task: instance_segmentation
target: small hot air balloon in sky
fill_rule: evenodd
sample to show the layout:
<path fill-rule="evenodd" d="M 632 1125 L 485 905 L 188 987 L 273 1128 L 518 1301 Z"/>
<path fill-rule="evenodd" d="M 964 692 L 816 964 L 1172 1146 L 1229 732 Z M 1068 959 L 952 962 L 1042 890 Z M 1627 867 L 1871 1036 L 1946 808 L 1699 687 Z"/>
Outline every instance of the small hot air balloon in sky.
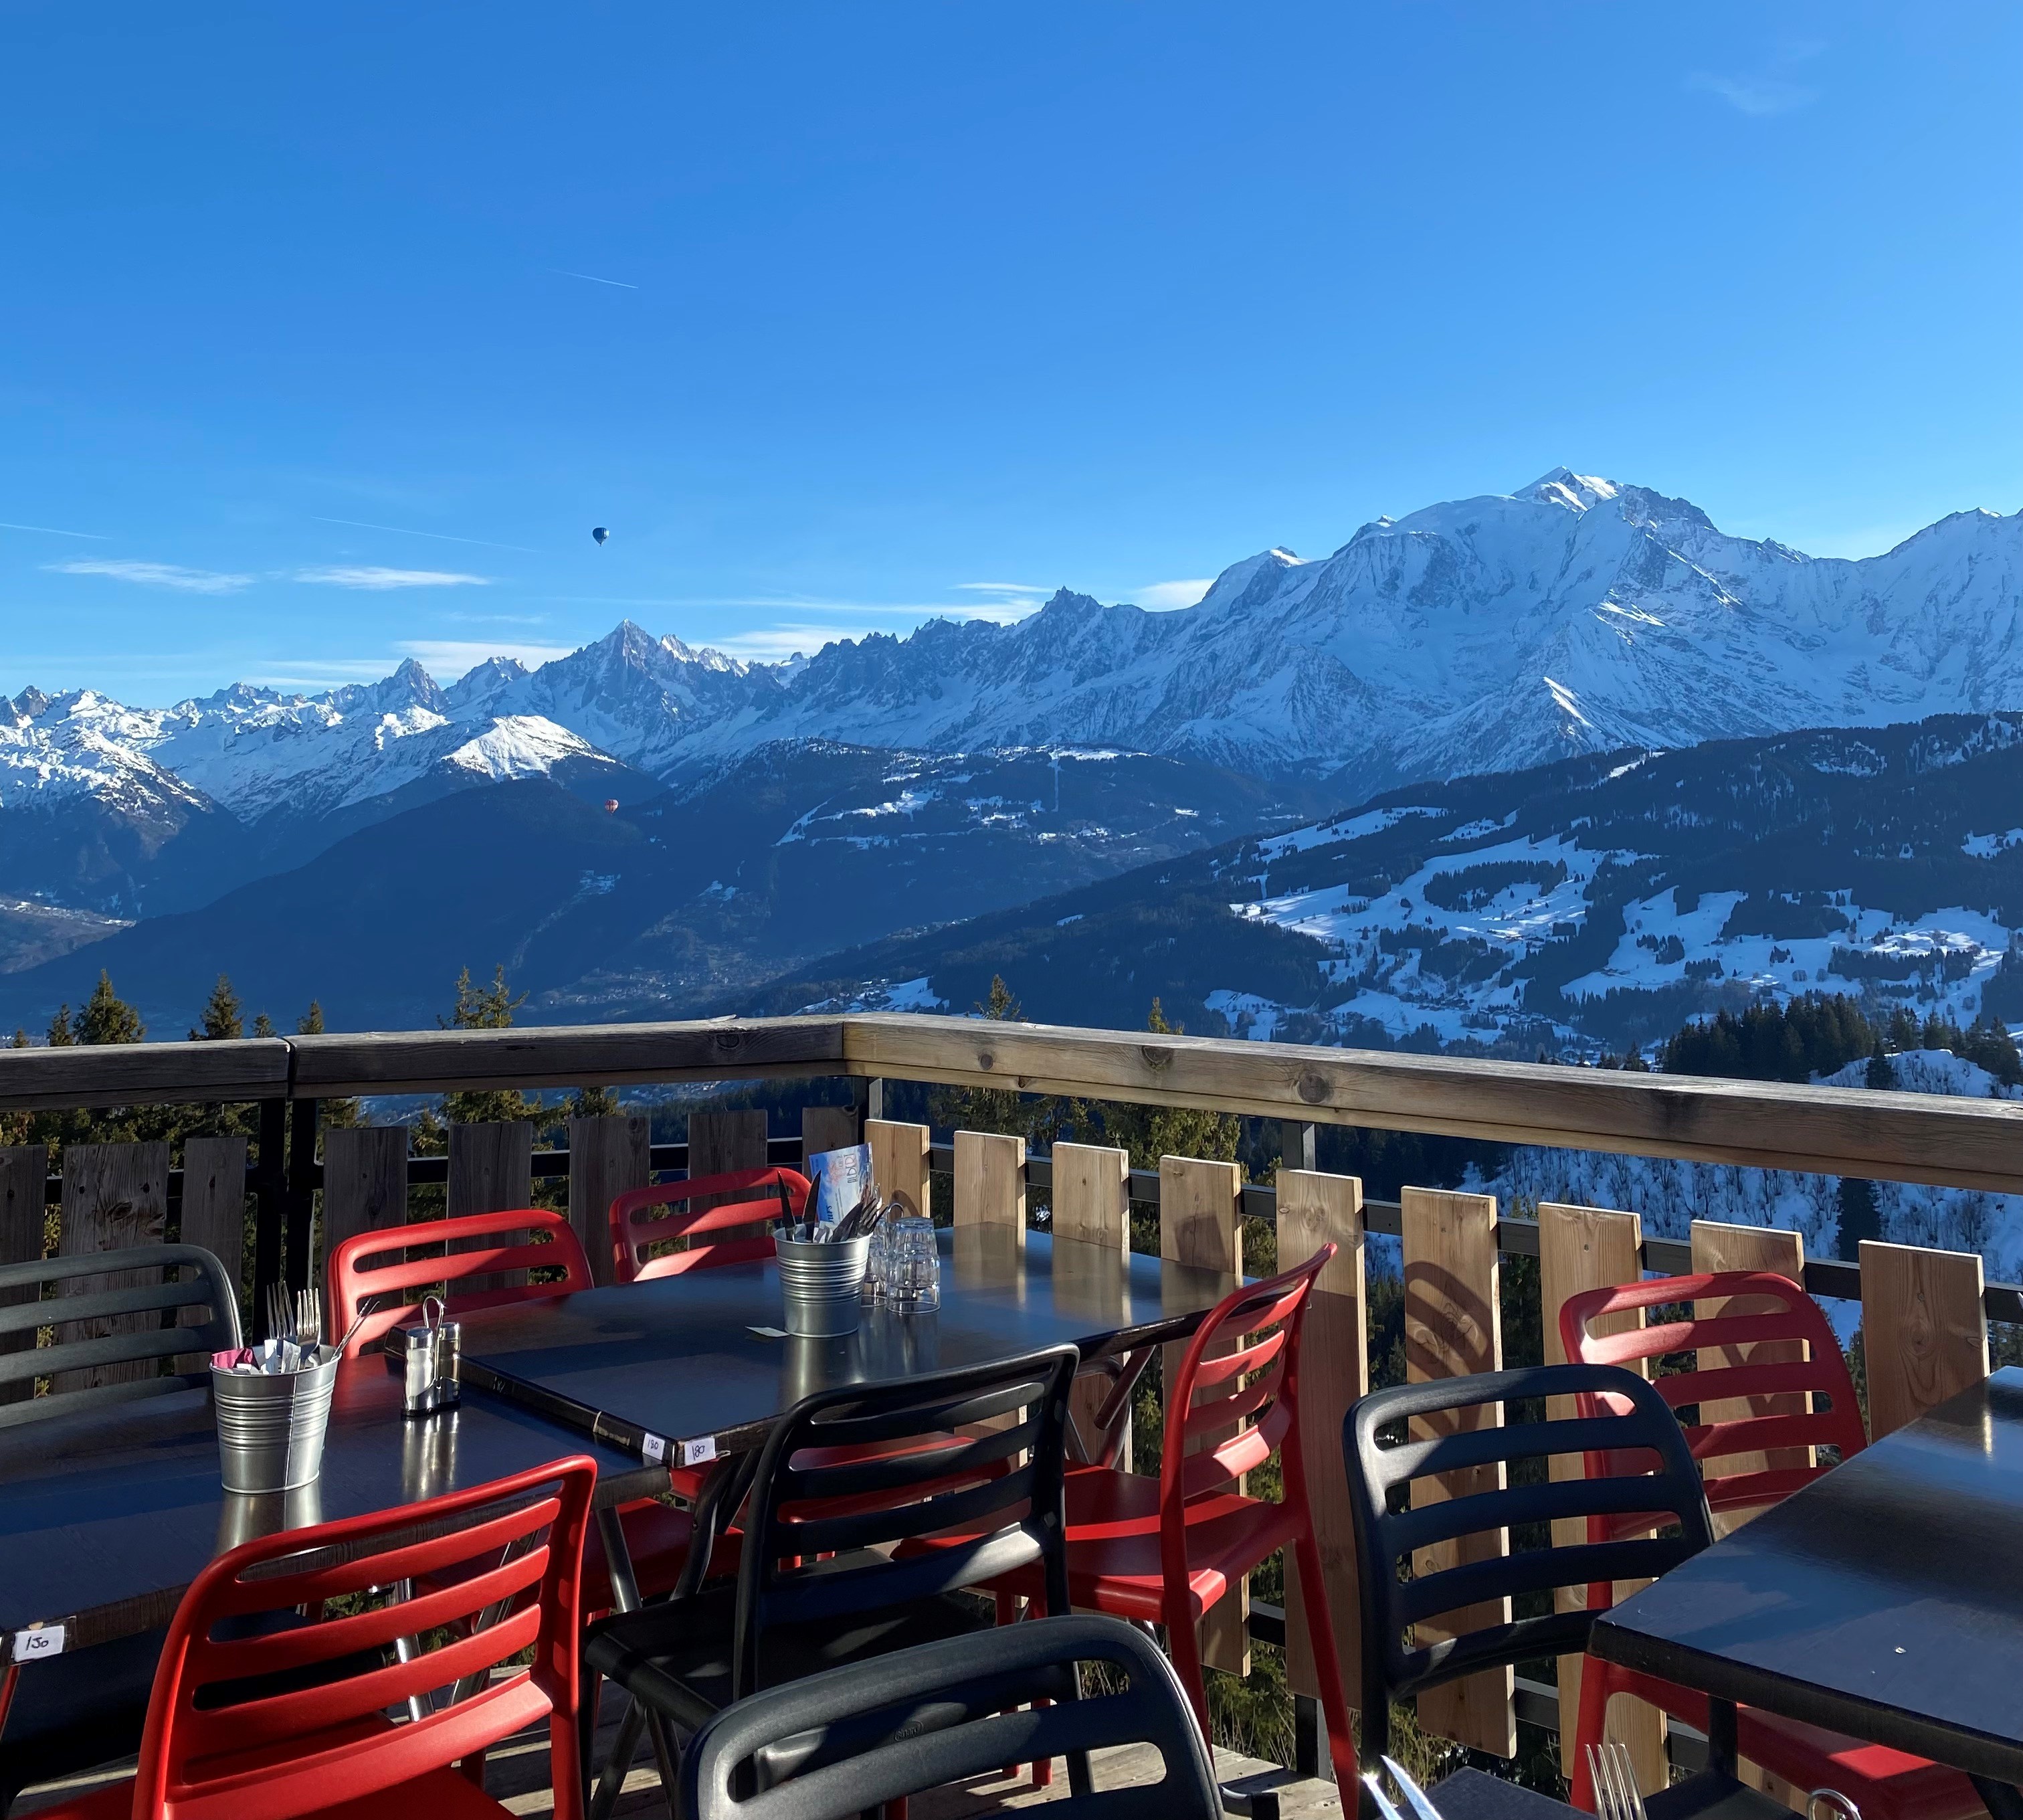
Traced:
<path fill-rule="evenodd" d="M 591 534 L 594 542 L 601 546 L 606 543 L 609 535 L 608 528 L 600 525 L 592 529 Z"/>
<path fill-rule="evenodd" d="M 607 799 L 604 804 L 605 810 L 609 814 L 615 814 L 620 807 L 620 804 L 617 799 Z"/>

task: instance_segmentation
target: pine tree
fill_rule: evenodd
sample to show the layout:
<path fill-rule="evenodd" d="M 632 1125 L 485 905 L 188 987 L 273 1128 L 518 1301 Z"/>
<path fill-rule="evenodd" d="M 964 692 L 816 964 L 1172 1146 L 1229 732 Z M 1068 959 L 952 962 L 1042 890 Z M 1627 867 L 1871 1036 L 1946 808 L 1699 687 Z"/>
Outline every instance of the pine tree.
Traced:
<path fill-rule="evenodd" d="M 243 1037 L 243 1005 L 232 987 L 228 976 L 221 972 L 201 1016 L 201 1027 L 189 1031 L 189 1040 L 232 1040 Z"/>
<path fill-rule="evenodd" d="M 565 1115 L 569 1119 L 615 1115 L 623 1110 L 616 1092 L 609 1086 L 583 1086 L 579 1088 L 568 1102 Z"/>
<path fill-rule="evenodd" d="M 437 1018 L 441 1028 L 465 1030 L 503 1029 L 512 1027 L 514 1010 L 525 1002 L 525 994 L 515 997 L 510 991 L 503 965 L 497 967 L 491 986 L 481 988 L 474 984 L 467 966 L 461 971 L 456 984 L 457 1001 L 448 1018 Z M 445 1093 L 443 1102 L 443 1117 L 451 1123 L 476 1123 L 541 1119 L 543 1110 L 539 1100 L 509 1089 Z"/>
<path fill-rule="evenodd" d="M 75 1040 L 71 1029 L 70 1006 L 67 1002 L 60 1006 L 50 1021 L 46 1036 L 47 1045 L 52 1047 L 72 1046 Z"/>
<path fill-rule="evenodd" d="M 260 1038 L 272 1038 L 278 1035 L 278 1031 L 267 1013 L 263 1010 L 256 1015 L 253 1031 L 254 1037 Z"/>
<path fill-rule="evenodd" d="M 138 1043 L 144 1039 L 145 1027 L 136 1008 L 116 996 L 107 971 L 101 970 L 100 980 L 86 1006 L 77 1014 L 72 1029 L 76 1042 L 87 1045 Z"/>

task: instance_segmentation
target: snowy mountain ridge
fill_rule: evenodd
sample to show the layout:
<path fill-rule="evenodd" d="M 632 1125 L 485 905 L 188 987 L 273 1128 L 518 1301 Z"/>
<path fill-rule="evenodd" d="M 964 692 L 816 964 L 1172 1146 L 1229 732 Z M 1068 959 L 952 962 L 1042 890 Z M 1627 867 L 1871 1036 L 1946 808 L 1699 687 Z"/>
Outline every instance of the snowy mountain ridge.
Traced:
<path fill-rule="evenodd" d="M 774 742 L 821 740 L 931 753 L 1071 745 L 1183 756 L 1260 776 L 1333 775 L 1343 800 L 1405 782 L 1513 770 L 1573 754 L 2023 706 L 2023 516 L 1959 512 L 1869 559 L 1824 558 L 1722 533 L 1699 507 L 1644 488 L 1557 468 L 1516 493 L 1451 501 L 1365 525 L 1328 558 L 1307 560 L 1275 547 L 1230 566 L 1195 607 L 1158 613 L 1063 591 L 1019 623 L 931 621 L 905 637 L 872 634 L 785 664 L 751 664 L 624 622 L 604 639 L 535 669 L 495 657 L 444 689 L 412 661 L 380 682 L 301 695 L 243 683 L 166 709 L 134 709 L 88 687 L 49 698 L 31 688 L 0 707 L 0 814 L 85 799 L 144 823 L 214 808 L 248 827 L 275 815 L 328 816 L 452 768 L 466 778 L 523 777 L 569 759 L 601 756 L 684 788 Z"/>

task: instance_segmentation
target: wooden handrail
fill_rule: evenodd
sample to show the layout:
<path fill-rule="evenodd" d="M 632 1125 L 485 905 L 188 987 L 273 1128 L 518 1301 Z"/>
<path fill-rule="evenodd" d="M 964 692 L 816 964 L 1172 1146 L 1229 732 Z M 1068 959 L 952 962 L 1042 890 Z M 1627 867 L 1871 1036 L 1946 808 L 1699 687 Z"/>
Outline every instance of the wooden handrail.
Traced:
<path fill-rule="evenodd" d="M 512 1087 L 851 1075 L 1203 1108 L 1253 1115 L 2023 1193 L 2023 1104 L 1983 1100 L 1720 1079 L 907 1015 L 879 1014 L 678 1023 L 336 1035 L 247 1041 L 0 1050 L 0 1110 L 211 1100 L 236 1101 Z"/>

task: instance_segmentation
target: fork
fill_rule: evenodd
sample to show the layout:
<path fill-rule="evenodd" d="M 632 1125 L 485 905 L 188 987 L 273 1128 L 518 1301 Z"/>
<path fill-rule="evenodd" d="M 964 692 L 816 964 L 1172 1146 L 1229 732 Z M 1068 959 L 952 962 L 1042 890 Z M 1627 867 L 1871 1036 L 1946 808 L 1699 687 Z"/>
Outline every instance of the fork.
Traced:
<path fill-rule="evenodd" d="M 279 1342 L 292 1339 L 294 1324 L 288 1291 L 280 1284 L 269 1284 L 267 1292 L 266 1313 L 267 1338 Z"/>
<path fill-rule="evenodd" d="M 1587 1747 L 1587 1761 L 1600 1820 L 1645 1820 L 1644 1806 L 1628 1748 L 1618 1740 L 1606 1741 L 1598 1750 L 1592 1745 Z"/>
<path fill-rule="evenodd" d="M 314 1349 L 320 1340 L 322 1326 L 320 1291 L 313 1288 L 297 1291 L 294 1338 L 305 1353 Z"/>

